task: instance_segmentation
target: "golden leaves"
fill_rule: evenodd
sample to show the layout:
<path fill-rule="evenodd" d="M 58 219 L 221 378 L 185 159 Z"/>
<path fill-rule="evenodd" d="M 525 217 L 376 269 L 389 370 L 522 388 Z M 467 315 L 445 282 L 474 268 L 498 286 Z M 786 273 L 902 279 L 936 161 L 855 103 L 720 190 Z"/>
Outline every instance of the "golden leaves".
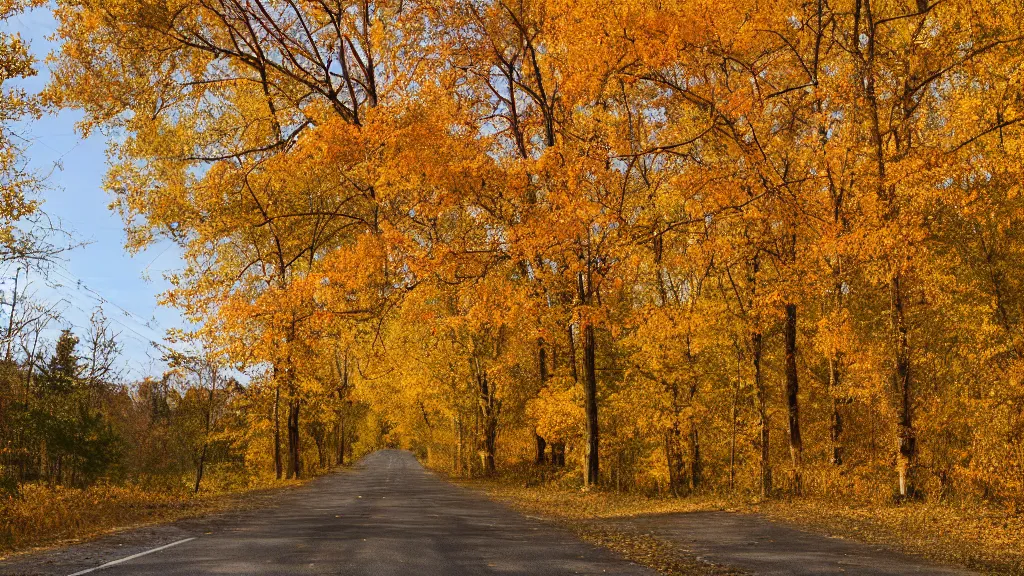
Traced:
<path fill-rule="evenodd" d="M 315 384 L 342 343 L 370 369 L 396 370 L 387 383 L 362 378 L 364 397 L 418 440 L 442 437 L 435 420 L 468 418 L 497 397 L 510 427 L 572 439 L 580 434 L 580 333 L 595 327 L 601 394 L 617 451 L 639 437 L 637 462 L 661 462 L 659 432 L 686 419 L 710 430 L 736 429 L 734 406 L 749 400 L 756 333 L 768 381 L 777 376 L 784 305 L 799 307 L 800 377 L 814 391 L 838 368 L 843 382 L 830 391 L 889 418 L 883 391 L 894 364 L 893 276 L 910 341 L 912 373 L 944 385 L 949 404 L 919 400 L 932 414 L 971 402 L 964 383 L 987 361 L 1007 375 L 1019 345 L 1021 124 L 1020 48 L 1008 3 L 975 15 L 961 2 L 943 3 L 917 15 L 894 3 L 869 7 L 798 2 L 623 2 L 563 1 L 350 4 L 336 14 L 325 4 L 295 3 L 262 14 L 247 4 L 239 16 L 215 2 L 181 1 L 156 13 L 131 0 L 106 5 L 60 1 L 61 44 L 51 101 L 86 110 L 85 129 L 102 126 L 121 130 L 108 179 L 138 249 L 162 234 L 184 246 L 187 263 L 169 296 L 246 363 L 300 374 L 302 394 L 320 399 Z M 819 407 L 806 411 L 822 430 L 831 415 Z"/>

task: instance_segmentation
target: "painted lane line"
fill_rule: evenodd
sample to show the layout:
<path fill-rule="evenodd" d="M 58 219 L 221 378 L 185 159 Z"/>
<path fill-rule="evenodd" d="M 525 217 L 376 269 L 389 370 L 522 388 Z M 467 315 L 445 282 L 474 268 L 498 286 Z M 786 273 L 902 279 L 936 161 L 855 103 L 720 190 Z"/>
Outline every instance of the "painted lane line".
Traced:
<path fill-rule="evenodd" d="M 120 564 L 146 555 L 164 550 L 196 539 L 195 537 L 191 537 L 135 554 L 130 556 L 109 562 L 96 567 L 84 570 L 74 573 L 68 576 L 79 576 Z"/>

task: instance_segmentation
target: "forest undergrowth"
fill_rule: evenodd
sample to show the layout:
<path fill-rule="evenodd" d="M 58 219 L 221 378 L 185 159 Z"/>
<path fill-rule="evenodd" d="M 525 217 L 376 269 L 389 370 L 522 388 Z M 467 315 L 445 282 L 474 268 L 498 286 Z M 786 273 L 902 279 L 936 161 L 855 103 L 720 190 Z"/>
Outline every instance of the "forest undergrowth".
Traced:
<path fill-rule="evenodd" d="M 23 484 L 18 494 L 7 495 L 0 499 L 0 559 L 23 551 L 78 542 L 109 533 L 146 525 L 165 523 L 232 510 L 250 509 L 263 505 L 282 490 L 301 486 L 306 480 L 271 480 L 264 477 L 242 478 L 227 474 L 212 476 L 203 491 L 195 493 L 185 480 L 179 483 L 121 484 L 101 483 L 82 488 L 40 484 Z"/>

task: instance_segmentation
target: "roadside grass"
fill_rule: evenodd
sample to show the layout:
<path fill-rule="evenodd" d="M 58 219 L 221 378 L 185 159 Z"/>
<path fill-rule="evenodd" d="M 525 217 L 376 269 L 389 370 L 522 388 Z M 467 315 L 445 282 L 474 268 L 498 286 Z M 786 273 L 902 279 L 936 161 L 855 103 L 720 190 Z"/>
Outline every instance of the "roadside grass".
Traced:
<path fill-rule="evenodd" d="M 235 479 L 212 480 L 198 495 L 184 485 L 145 486 L 136 484 L 98 484 L 83 489 L 33 484 L 22 485 L 18 494 L 0 497 L 0 559 L 19 552 L 83 540 L 123 529 L 196 517 L 232 509 L 255 507 L 265 500 L 262 496 L 275 493 L 281 488 L 298 486 L 306 481 L 269 481 L 254 479 Z"/>
<path fill-rule="evenodd" d="M 464 481 L 468 485 L 484 489 L 494 498 L 527 513 L 544 517 L 566 526 L 585 540 L 610 548 L 627 558 L 669 574 L 718 574 L 735 573 L 699 561 L 692 555 L 648 534 L 626 533 L 617 527 L 613 529 L 603 520 L 653 514 L 720 510 L 755 514 L 813 532 L 879 545 L 910 554 L 987 573 L 1024 575 L 1024 514 L 981 504 L 908 503 L 848 502 L 820 497 L 753 499 L 730 495 L 709 494 L 680 498 L 638 495 L 531 482 L 519 475 Z"/>

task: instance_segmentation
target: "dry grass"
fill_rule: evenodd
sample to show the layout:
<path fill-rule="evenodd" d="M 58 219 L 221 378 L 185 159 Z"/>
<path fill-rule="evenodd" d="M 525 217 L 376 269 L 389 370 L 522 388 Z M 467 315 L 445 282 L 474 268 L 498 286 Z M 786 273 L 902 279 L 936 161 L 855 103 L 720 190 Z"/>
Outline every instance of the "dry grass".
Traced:
<path fill-rule="evenodd" d="M 979 505 L 963 506 L 918 503 L 901 505 L 872 503 L 852 504 L 823 498 L 779 499 L 760 501 L 712 495 L 681 498 L 648 497 L 600 491 L 583 492 L 577 489 L 548 486 L 525 486 L 522 482 L 496 481 L 471 482 L 486 490 L 494 497 L 528 513 L 541 515 L 560 522 L 590 541 L 613 549 L 628 558 L 671 574 L 698 574 L 721 573 L 720 569 L 702 567 L 691 557 L 689 571 L 666 571 L 659 567 L 673 553 L 678 556 L 679 552 L 666 549 L 666 544 L 645 535 L 615 533 L 600 520 L 651 514 L 719 510 L 753 513 L 817 532 L 875 544 L 988 573 L 1024 575 L 1024 515 Z"/>
<path fill-rule="evenodd" d="M 528 487 L 496 480 L 473 480 L 473 484 L 485 487 L 490 494 L 502 500 L 513 502 L 519 507 L 541 514 L 549 514 L 572 520 L 631 517 L 642 514 L 650 514 L 715 510 L 738 510 L 736 503 L 715 495 L 686 498 L 661 498 L 599 490 L 584 490 L 541 485 Z"/>
<path fill-rule="evenodd" d="M 268 492 L 269 484 L 253 481 L 244 487 L 225 488 L 226 483 L 194 495 L 186 488 L 159 489 L 130 485 L 99 484 L 83 489 L 29 484 L 21 487 L 19 495 L 0 498 L 0 558 L 18 551 L 88 538 L 120 529 L 155 523 L 170 522 L 252 504 L 254 493 Z M 296 486 L 299 482 L 274 482 L 275 487 Z"/>

